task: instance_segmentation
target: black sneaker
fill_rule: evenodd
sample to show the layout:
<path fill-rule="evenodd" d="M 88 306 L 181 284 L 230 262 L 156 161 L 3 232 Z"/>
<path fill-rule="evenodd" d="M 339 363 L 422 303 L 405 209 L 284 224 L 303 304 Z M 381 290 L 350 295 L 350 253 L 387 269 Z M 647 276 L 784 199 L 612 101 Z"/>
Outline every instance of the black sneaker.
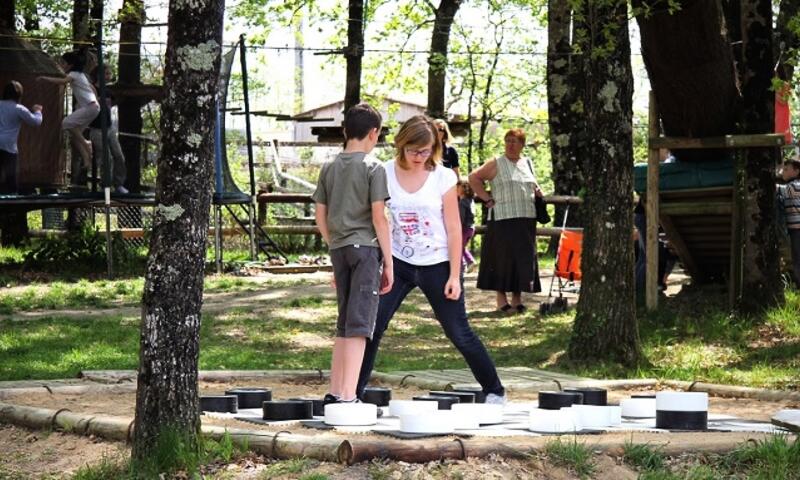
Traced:
<path fill-rule="evenodd" d="M 336 396 L 329 393 L 323 397 L 323 405 L 333 404 L 335 403 L 339 403 L 341 402 L 340 398 Z"/>

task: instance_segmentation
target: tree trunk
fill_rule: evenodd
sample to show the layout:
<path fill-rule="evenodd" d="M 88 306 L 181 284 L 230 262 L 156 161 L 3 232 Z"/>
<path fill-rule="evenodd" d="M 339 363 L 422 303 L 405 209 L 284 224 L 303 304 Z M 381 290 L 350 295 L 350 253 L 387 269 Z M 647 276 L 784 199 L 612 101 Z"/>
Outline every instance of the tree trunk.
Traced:
<path fill-rule="evenodd" d="M 141 59 L 140 55 L 141 33 L 144 16 L 144 5 L 142 0 L 124 0 L 123 6 L 120 17 L 121 24 L 117 84 L 121 86 L 139 86 L 141 82 Z M 129 191 L 137 193 L 141 191 L 141 139 L 120 135 L 120 141 L 126 164 L 126 179 L 125 186 Z M 118 103 L 119 132 L 141 135 L 143 126 L 140 99 L 123 97 L 117 99 Z"/>
<path fill-rule="evenodd" d="M 104 0 L 91 0 L 90 18 L 91 18 L 90 30 L 94 44 L 96 45 L 101 37 L 100 29 L 102 28 L 102 22 L 104 15 Z"/>
<path fill-rule="evenodd" d="M 0 28 L 16 31 L 16 9 L 15 0 L 4 0 L 0 2 Z"/>
<path fill-rule="evenodd" d="M 445 118 L 445 90 L 448 48 L 451 27 L 462 0 L 441 0 L 436 12 L 431 40 L 431 51 L 428 61 L 428 91 L 427 114 L 433 118 Z"/>
<path fill-rule="evenodd" d="M 90 41 L 90 28 L 89 24 L 90 14 L 90 0 L 74 0 L 72 16 L 72 30 L 74 43 L 73 48 L 77 50 L 85 49 L 87 46 L 86 42 Z"/>
<path fill-rule="evenodd" d="M 577 150 L 578 140 L 582 119 L 577 113 L 579 102 L 575 71 L 580 67 L 579 57 L 571 55 L 572 47 L 570 39 L 571 19 L 571 9 L 569 3 L 557 0 L 549 0 L 548 11 L 547 83 L 549 139 L 554 187 L 554 193 L 558 195 L 577 195 L 583 184 L 583 164 Z M 554 225 L 562 225 L 566 209 L 564 205 L 557 205 L 555 209 Z M 571 227 L 579 224 L 576 206 L 572 206 L 568 220 Z M 551 245 L 551 249 L 555 251 L 558 239 L 554 239 L 555 245 Z"/>
<path fill-rule="evenodd" d="M 722 11 L 725 19 L 723 33 L 726 37 L 727 43 L 731 49 L 734 62 L 734 71 L 736 75 L 736 83 L 740 86 L 743 80 L 741 76 L 743 59 L 741 21 L 741 0 L 721 0 Z M 740 118 L 741 112 L 737 109 L 737 119 Z M 741 109 L 741 102 L 736 105 Z"/>
<path fill-rule="evenodd" d="M 166 93 L 161 112 L 161 154 L 159 159 L 156 195 L 156 211 L 148 260 L 143 299 L 134 442 L 132 456 L 135 462 L 146 461 L 158 446 L 159 434 L 174 430 L 193 447 L 200 427 L 197 380 L 203 279 L 213 172 L 215 111 L 221 55 L 222 28 L 224 0 L 207 0 L 199 2 L 170 2 L 164 84 Z"/>
<path fill-rule="evenodd" d="M 723 14 L 719 0 L 684 0 L 679 2 L 681 9 L 671 14 L 665 8 L 654 12 L 649 17 L 639 13 L 637 20 L 641 33 L 643 58 L 657 102 L 666 135 L 698 138 L 724 135 L 735 132 L 738 92 L 731 48 L 723 30 Z M 702 160 L 719 158 L 729 153 L 724 151 L 680 150 L 673 152 L 679 160 Z M 642 7 L 643 0 L 634 0 L 633 5 L 638 8 Z"/>
<path fill-rule="evenodd" d="M 361 72 L 362 60 L 364 49 L 364 4 L 363 0 L 350 0 L 348 10 L 348 28 L 347 32 L 348 44 L 344 52 L 346 59 L 346 87 L 344 103 L 344 112 L 360 102 L 361 86 Z"/>
<path fill-rule="evenodd" d="M 579 11 L 587 28 L 580 45 L 585 56 L 585 80 L 582 91 L 587 130 L 592 133 L 594 141 L 588 146 L 589 157 L 584 208 L 585 213 L 582 270 L 582 288 L 568 350 L 569 357 L 575 361 L 608 360 L 629 366 L 637 364 L 641 355 L 636 317 L 633 268 L 632 215 L 632 101 L 633 85 L 627 17 L 627 2 L 620 0 L 608 6 L 585 1 Z"/>
<path fill-rule="evenodd" d="M 775 171 L 780 159 L 778 150 L 774 148 L 745 149 L 745 211 L 744 215 L 745 229 L 744 279 L 742 291 L 748 294 L 742 296 L 741 308 L 746 311 L 759 311 L 776 304 L 783 303 L 783 288 L 780 277 L 778 238 L 774 225 L 776 221 L 775 208 Z M 770 0 L 746 0 L 741 3 L 743 62 L 742 78 L 743 110 L 742 133 L 753 134 L 771 133 L 774 128 L 774 93 L 771 89 L 774 65 L 773 48 L 772 6 Z"/>

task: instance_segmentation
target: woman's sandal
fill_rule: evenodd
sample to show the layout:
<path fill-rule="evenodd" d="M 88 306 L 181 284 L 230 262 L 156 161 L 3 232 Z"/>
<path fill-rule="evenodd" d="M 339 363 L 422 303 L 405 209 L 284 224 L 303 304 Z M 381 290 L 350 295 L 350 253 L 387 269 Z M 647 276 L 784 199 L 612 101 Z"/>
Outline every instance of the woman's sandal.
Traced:
<path fill-rule="evenodd" d="M 526 306 L 522 304 L 518 304 L 515 308 L 516 308 L 517 312 L 521 314 L 525 312 L 527 309 L 527 307 Z"/>
<path fill-rule="evenodd" d="M 514 307 L 513 308 L 510 304 L 506 304 L 501 307 L 498 308 L 498 311 L 505 313 L 509 313 Z"/>

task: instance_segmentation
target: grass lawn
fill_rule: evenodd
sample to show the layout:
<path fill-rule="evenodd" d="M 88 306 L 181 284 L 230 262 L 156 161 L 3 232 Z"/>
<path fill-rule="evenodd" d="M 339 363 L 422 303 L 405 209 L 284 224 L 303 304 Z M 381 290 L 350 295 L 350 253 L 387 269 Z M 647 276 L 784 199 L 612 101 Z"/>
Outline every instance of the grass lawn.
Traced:
<path fill-rule="evenodd" d="M 563 356 L 571 334 L 573 312 L 541 318 L 535 310 L 522 315 L 507 317 L 494 313 L 491 296 L 468 289 L 468 308 L 473 325 L 499 366 L 529 366 L 600 378 L 645 377 L 704 381 L 766 387 L 797 389 L 800 369 L 800 295 L 793 291 L 787 292 L 787 304 L 758 318 L 736 318 L 724 313 L 725 294 L 720 288 L 686 288 L 678 295 L 665 301 L 659 314 L 640 317 L 640 333 L 647 362 L 632 370 L 604 364 L 572 365 Z M 142 279 L 39 284 L 0 293 L 0 361 L 0 380 L 70 378 L 83 369 L 135 369 L 138 363 L 139 317 L 129 309 L 90 316 L 60 314 L 57 310 L 137 305 L 141 294 Z M 259 284 L 237 276 L 208 277 L 205 287 L 209 293 L 229 292 L 234 295 L 252 295 L 273 290 L 279 294 L 275 299 L 254 301 L 230 308 L 218 303 L 216 310 L 204 314 L 201 333 L 201 369 L 329 368 L 332 333 L 336 315 L 335 296 L 324 286 L 288 280 Z M 382 371 L 439 368 L 465 368 L 462 358 L 444 336 L 422 294 L 412 293 L 392 322 L 382 344 L 376 367 Z M 19 312 L 44 311 L 43 316 L 21 319 Z"/>

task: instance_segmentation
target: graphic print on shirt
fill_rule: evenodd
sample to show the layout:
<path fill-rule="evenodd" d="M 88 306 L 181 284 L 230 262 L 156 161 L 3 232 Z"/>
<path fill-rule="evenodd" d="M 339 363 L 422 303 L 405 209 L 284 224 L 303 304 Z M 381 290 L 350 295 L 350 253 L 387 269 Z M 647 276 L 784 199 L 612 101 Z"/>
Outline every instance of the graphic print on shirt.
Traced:
<path fill-rule="evenodd" d="M 430 208 L 422 207 L 418 205 L 412 206 L 405 206 L 394 203 L 390 208 L 393 218 L 392 240 L 399 248 L 399 252 L 405 259 L 426 254 L 434 249 L 433 240 L 433 230 L 430 219 L 436 212 L 432 212 Z"/>

